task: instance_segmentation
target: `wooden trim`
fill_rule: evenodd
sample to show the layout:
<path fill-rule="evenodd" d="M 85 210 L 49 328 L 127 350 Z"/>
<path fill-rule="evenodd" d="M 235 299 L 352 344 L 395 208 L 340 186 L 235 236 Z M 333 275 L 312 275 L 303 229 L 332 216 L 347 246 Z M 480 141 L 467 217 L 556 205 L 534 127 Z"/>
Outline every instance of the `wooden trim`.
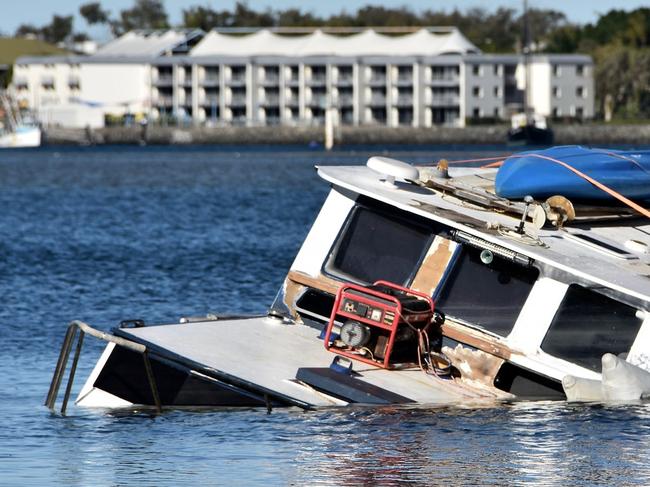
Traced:
<path fill-rule="evenodd" d="M 451 321 L 447 321 L 441 326 L 443 335 L 461 343 L 468 345 L 505 360 L 509 360 L 512 353 L 511 349 L 501 343 L 496 339 L 485 335 L 479 332 L 460 324 Z"/>
<path fill-rule="evenodd" d="M 448 320 L 441 326 L 443 335 L 461 343 L 468 345 L 505 360 L 509 360 L 511 356 L 512 352 L 510 348 L 504 345 L 497 339 L 470 328 L 464 325 Z M 335 295 L 343 283 L 322 275 L 314 277 L 298 271 L 289 271 L 287 279 L 294 283 L 316 289 Z"/>
<path fill-rule="evenodd" d="M 335 295 L 343 284 L 340 282 L 320 274 L 317 278 L 298 271 L 288 271 L 287 279 L 295 283 L 305 286 L 323 291 Z"/>

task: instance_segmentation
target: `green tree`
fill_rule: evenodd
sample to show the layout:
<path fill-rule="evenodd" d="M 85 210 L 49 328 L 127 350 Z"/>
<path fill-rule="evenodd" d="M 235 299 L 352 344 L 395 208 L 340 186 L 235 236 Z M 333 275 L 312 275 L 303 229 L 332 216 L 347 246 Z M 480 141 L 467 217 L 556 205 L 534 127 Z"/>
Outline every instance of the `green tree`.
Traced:
<path fill-rule="evenodd" d="M 109 22 L 109 12 L 102 9 L 99 2 L 93 2 L 80 6 L 79 12 L 89 25 L 100 24 L 104 24 Z"/>
<path fill-rule="evenodd" d="M 40 38 L 42 33 L 41 28 L 36 27 L 31 24 L 21 24 L 16 30 L 14 35 L 17 37 L 23 37 L 34 36 Z"/>
<path fill-rule="evenodd" d="M 198 28 L 207 31 L 217 27 L 223 27 L 232 26 L 233 18 L 233 14 L 226 10 L 220 11 L 216 11 L 208 7 L 195 6 L 182 10 L 183 22 L 184 27 L 191 28 Z"/>
<path fill-rule="evenodd" d="M 270 27 L 276 24 L 273 12 L 270 10 L 263 12 L 258 12 L 249 8 L 247 2 L 237 2 L 232 17 L 232 26 L 243 27 Z"/>
<path fill-rule="evenodd" d="M 50 24 L 45 26 L 41 29 L 43 40 L 54 44 L 65 41 L 72 34 L 73 26 L 73 16 L 62 16 L 54 15 Z"/>
<path fill-rule="evenodd" d="M 162 29 L 169 28 L 168 17 L 163 4 L 162 0 L 136 0 L 132 8 L 120 11 L 119 21 L 114 21 L 111 23 L 114 31 L 124 32 L 136 29 Z"/>

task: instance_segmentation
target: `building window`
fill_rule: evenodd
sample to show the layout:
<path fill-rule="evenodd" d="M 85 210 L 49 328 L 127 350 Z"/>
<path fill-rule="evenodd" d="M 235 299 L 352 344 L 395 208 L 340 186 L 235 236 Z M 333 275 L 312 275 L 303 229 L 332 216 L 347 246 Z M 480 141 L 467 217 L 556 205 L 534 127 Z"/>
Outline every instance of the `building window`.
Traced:
<path fill-rule="evenodd" d="M 581 98 L 585 98 L 586 96 L 586 91 L 583 86 L 580 86 L 576 87 L 576 97 Z"/>
<path fill-rule="evenodd" d="M 478 86 L 474 86 L 472 90 L 472 93 L 474 97 L 482 97 L 482 89 Z"/>
<path fill-rule="evenodd" d="M 494 117 L 495 119 L 499 119 L 500 117 L 500 109 L 497 107 L 495 107 L 494 110 Z"/>
<path fill-rule="evenodd" d="M 551 355 L 577 364 L 595 371 L 601 371 L 601 356 L 606 353 L 620 354 L 629 352 L 643 321 L 637 315 L 637 309 L 589 289 L 574 284 L 570 285 L 564 298 L 557 311 L 541 345 L 541 349 Z"/>
<path fill-rule="evenodd" d="M 559 87 L 555 86 L 552 89 L 552 93 L 554 98 L 561 98 L 561 90 Z"/>
<path fill-rule="evenodd" d="M 501 96 L 501 88 L 499 86 L 495 86 L 494 89 L 494 97 L 496 98 L 500 98 Z"/>
<path fill-rule="evenodd" d="M 582 119 L 584 116 L 584 111 L 583 107 L 576 107 L 576 112 L 575 110 L 576 118 Z"/>
<path fill-rule="evenodd" d="M 555 106 L 552 110 L 552 117 L 555 118 L 559 118 L 561 115 L 561 110 L 556 107 Z"/>
<path fill-rule="evenodd" d="M 576 68 L 576 75 L 579 76 L 583 76 L 584 74 L 584 65 L 577 65 Z"/>
<path fill-rule="evenodd" d="M 480 118 L 481 114 L 481 112 L 479 108 L 473 108 L 473 118 Z"/>
<path fill-rule="evenodd" d="M 553 75 L 557 77 L 561 76 L 561 66 L 558 64 L 554 64 L 553 67 Z"/>
<path fill-rule="evenodd" d="M 499 76 L 500 74 L 500 65 L 494 65 L 493 70 L 495 76 Z"/>
<path fill-rule="evenodd" d="M 473 65 L 472 70 L 473 75 L 476 76 L 481 76 L 482 72 L 481 67 L 480 65 Z"/>

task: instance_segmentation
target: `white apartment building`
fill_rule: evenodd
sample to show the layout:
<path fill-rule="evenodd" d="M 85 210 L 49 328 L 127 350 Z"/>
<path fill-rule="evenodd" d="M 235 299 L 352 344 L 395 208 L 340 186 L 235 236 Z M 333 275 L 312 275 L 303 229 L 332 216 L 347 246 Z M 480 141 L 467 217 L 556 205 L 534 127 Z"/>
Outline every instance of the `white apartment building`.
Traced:
<path fill-rule="evenodd" d="M 18 97 L 42 115 L 58 106 L 88 106 L 104 115 L 139 114 L 167 123 L 178 122 L 209 125 L 304 125 L 323 124 L 326 109 L 332 110 L 336 124 L 430 127 L 441 125 L 462 126 L 468 121 L 503 120 L 524 107 L 524 93 L 528 93 L 528 106 L 546 116 L 588 119 L 594 116 L 593 64 L 589 56 L 565 55 L 531 55 L 527 75 L 520 55 L 484 55 L 455 28 L 425 28 L 413 31 L 383 33 L 370 29 L 330 33 L 321 30 L 281 29 L 200 31 L 130 32 L 103 47 L 91 56 L 20 58 L 15 65 L 13 87 Z"/>

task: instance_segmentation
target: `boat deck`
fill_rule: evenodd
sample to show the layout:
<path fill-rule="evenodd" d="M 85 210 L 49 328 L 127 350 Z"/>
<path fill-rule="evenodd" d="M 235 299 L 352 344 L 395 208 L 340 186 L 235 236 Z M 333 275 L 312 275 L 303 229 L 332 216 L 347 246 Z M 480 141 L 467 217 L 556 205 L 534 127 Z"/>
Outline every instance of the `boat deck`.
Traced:
<path fill-rule="evenodd" d="M 175 357 L 199 369 L 207 370 L 226 381 L 231 378 L 248 383 L 260 392 L 284 399 L 291 404 L 310 406 L 342 405 L 346 402 L 324 394 L 295 380 L 298 369 L 309 367 L 328 368 L 336 354 L 326 351 L 317 329 L 301 324 L 288 324 L 272 318 L 260 317 L 254 318 L 198 322 L 124 329 L 120 329 L 120 335 L 137 342 L 145 344 L 152 352 L 169 357 Z M 477 392 L 451 380 L 443 380 L 426 374 L 418 368 L 387 370 L 354 361 L 354 371 L 359 374 L 356 379 L 421 404 L 446 404 L 495 396 Z"/>

